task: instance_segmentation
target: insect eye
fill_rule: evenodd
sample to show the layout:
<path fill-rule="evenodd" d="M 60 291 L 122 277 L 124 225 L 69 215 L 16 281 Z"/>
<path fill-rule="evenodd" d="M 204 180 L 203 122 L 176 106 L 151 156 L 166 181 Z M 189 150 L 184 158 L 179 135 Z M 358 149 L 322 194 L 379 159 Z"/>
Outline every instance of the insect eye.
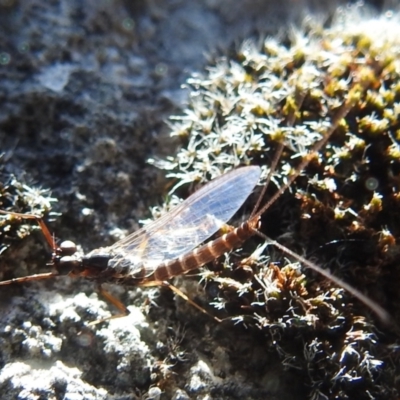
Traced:
<path fill-rule="evenodd" d="M 59 247 L 63 256 L 70 256 L 74 254 L 77 250 L 76 244 L 73 242 L 68 240 L 62 242 Z"/>
<path fill-rule="evenodd" d="M 80 261 L 73 257 L 69 256 L 64 256 L 62 257 L 61 257 L 57 266 L 57 270 L 60 275 L 66 275 L 72 271 L 72 270 L 76 269 L 81 265 Z"/>

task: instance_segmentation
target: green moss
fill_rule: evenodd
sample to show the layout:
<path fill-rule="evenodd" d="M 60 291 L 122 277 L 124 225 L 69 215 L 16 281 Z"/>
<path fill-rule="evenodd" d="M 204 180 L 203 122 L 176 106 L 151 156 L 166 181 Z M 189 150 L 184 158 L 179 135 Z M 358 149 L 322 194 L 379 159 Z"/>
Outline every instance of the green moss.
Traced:
<path fill-rule="evenodd" d="M 284 184 L 315 142 L 329 134 L 332 125 L 336 128 L 323 150 L 309 156 L 309 163 L 291 187 L 263 216 L 262 231 L 296 252 L 331 270 L 387 308 L 398 323 L 400 316 L 398 286 L 400 282 L 400 223 L 399 178 L 400 171 L 398 106 L 400 99 L 399 89 L 400 25 L 390 18 L 355 22 L 353 15 L 342 14 L 329 30 L 309 21 L 302 31 L 293 33 L 282 42 L 269 37 L 260 46 L 249 40 L 228 56 L 217 59 L 204 75 L 197 75 L 188 80 L 190 97 L 187 109 L 171 123 L 172 135 L 183 138 L 182 148 L 175 157 L 154 163 L 168 171 L 169 176 L 179 180 L 175 187 L 190 183 L 207 181 L 236 166 L 254 163 L 261 165 L 266 176 L 275 151 L 283 143 L 285 147 L 273 176 L 269 195 Z M 390 361 L 391 344 L 382 341 L 374 326 L 369 310 L 353 300 L 344 290 L 307 271 L 301 272 L 299 264 L 269 247 L 261 252 L 251 250 L 253 243 L 247 243 L 243 252 L 249 256 L 243 260 L 233 255 L 203 275 L 206 286 L 214 282 L 220 290 L 211 302 L 221 315 L 263 331 L 282 352 L 292 360 L 287 366 L 306 371 L 311 396 L 323 395 L 332 398 L 389 398 L 397 394 L 394 378 L 400 367 Z"/>

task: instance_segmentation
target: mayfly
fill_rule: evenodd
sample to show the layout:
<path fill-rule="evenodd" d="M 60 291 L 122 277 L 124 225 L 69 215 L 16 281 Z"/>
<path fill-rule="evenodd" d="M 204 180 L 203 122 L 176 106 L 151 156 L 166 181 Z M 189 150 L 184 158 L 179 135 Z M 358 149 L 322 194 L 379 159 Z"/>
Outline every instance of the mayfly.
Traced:
<path fill-rule="evenodd" d="M 75 277 L 83 277 L 101 284 L 106 283 L 135 286 L 152 286 L 165 284 L 167 280 L 200 267 L 214 260 L 223 254 L 239 246 L 250 237 L 257 234 L 265 238 L 258 230 L 260 217 L 270 202 L 238 227 L 198 248 L 196 247 L 223 227 L 232 217 L 245 201 L 259 181 L 261 170 L 258 166 L 249 166 L 236 169 L 210 182 L 164 216 L 108 247 L 96 249 L 85 255 L 81 254 L 73 242 L 66 241 L 57 246 L 47 227 L 41 219 L 35 216 L 15 213 L 1 212 L 19 217 L 36 219 L 53 251 L 51 264 L 55 269 L 51 272 L 22 277 L 0 282 L 1 285 L 44 279 L 64 275 Z M 323 275 L 348 291 L 367 305 L 384 320 L 388 320 L 387 312 L 355 289 L 323 269 L 310 262 L 274 241 L 267 238 L 269 242 Z M 106 292 L 101 292 L 119 308 L 127 312 L 126 308 Z"/>
<path fill-rule="evenodd" d="M 351 102 L 347 101 L 341 108 L 332 122 L 331 126 L 322 139 L 315 143 L 309 154 L 300 163 L 296 170 L 268 202 L 261 207 L 260 205 L 273 172 L 283 151 L 283 143 L 276 152 L 266 182 L 251 215 L 245 222 L 216 239 L 197 247 L 224 226 L 233 216 L 249 196 L 259 181 L 262 170 L 256 166 L 249 166 L 236 169 L 223 175 L 207 184 L 161 218 L 147 225 L 111 246 L 94 250 L 85 255 L 78 252 L 75 243 L 67 241 L 57 246 L 45 223 L 36 216 L 0 211 L 17 217 L 36 219 L 53 251 L 51 264 L 55 269 L 51 272 L 22 277 L 0 282 L 0 285 L 45 279 L 62 275 L 81 277 L 96 281 L 101 289 L 101 283 L 111 283 L 123 285 L 142 286 L 168 285 L 167 280 L 198 268 L 216 259 L 225 253 L 238 247 L 253 235 L 258 235 L 299 261 L 306 267 L 310 268 L 342 287 L 365 304 L 385 322 L 389 322 L 389 316 L 381 307 L 354 288 L 324 269 L 316 265 L 269 238 L 259 231 L 260 217 L 293 182 L 309 162 L 311 157 L 323 147 L 330 136 L 351 107 Z M 128 312 L 125 306 L 106 292 L 102 291 L 109 300 L 126 313 Z M 182 292 L 170 285 L 173 290 L 187 298 Z M 191 303 L 203 311 L 198 305 Z"/>
<path fill-rule="evenodd" d="M 51 262 L 52 272 L 44 273 L 22 277 L 0 282 L 1 285 L 46 279 L 58 276 L 67 275 L 74 277 L 82 277 L 96 281 L 99 285 L 106 283 L 135 286 L 152 286 L 166 284 L 167 280 L 202 266 L 237 246 L 249 237 L 250 229 L 256 228 L 255 223 L 246 224 L 225 235 L 199 248 L 197 246 L 226 225 L 245 201 L 259 181 L 261 169 L 255 165 L 236 169 L 210 182 L 164 216 L 108 247 L 96 249 L 85 255 L 80 253 L 72 241 L 64 241 L 58 246 L 43 220 L 35 216 L 4 211 L 0 212 L 21 218 L 37 220 L 47 241 L 53 250 Z M 103 294 L 120 309 L 127 313 L 126 307 L 100 288 Z"/>

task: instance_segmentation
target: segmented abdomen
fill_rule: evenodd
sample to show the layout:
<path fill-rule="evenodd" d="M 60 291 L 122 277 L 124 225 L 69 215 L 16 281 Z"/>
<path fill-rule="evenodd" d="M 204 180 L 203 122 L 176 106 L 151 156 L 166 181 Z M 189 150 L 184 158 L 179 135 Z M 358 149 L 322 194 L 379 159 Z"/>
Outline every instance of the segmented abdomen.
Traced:
<path fill-rule="evenodd" d="M 209 242 L 190 253 L 182 256 L 177 259 L 161 265 L 156 268 L 153 275 L 149 277 L 149 281 L 164 281 L 176 276 L 186 273 L 191 270 L 198 268 L 216 259 L 225 253 L 239 246 L 255 233 L 255 229 L 256 223 L 250 223 L 246 222 L 232 231 L 214 240 Z"/>

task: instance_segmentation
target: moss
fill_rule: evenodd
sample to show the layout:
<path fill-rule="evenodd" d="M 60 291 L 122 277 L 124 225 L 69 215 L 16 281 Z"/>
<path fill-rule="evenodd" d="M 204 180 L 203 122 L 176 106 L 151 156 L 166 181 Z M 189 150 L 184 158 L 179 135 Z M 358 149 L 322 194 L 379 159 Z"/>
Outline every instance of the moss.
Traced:
<path fill-rule="evenodd" d="M 15 176 L 0 171 L 1 176 L 0 189 L 0 210 L 5 211 L 11 211 L 15 213 L 27 214 L 31 214 L 39 216 L 43 216 L 51 211 L 51 203 L 56 202 L 55 198 L 51 197 L 49 190 L 34 187 L 20 181 Z M 7 242 L 11 239 L 22 239 L 29 235 L 31 231 L 40 228 L 34 223 L 27 223 L 21 224 L 21 219 L 11 214 L 0 214 L 0 238 L 1 243 L 0 254 L 8 247 Z"/>
<path fill-rule="evenodd" d="M 308 164 L 291 186 L 263 215 L 261 230 L 292 250 L 333 272 L 384 306 L 398 324 L 400 315 L 398 289 L 400 281 L 400 220 L 399 181 L 400 165 L 398 136 L 400 25 L 389 18 L 357 22 L 352 14 L 342 13 L 329 29 L 310 22 L 281 41 L 269 37 L 261 44 L 247 41 L 224 57 L 215 60 L 203 75 L 198 74 L 189 79 L 190 100 L 184 114 L 171 119 L 171 134 L 182 139 L 183 145 L 177 155 L 166 160 L 152 160 L 156 165 L 169 171 L 169 176 L 177 180 L 174 190 L 183 185 L 207 181 L 239 165 L 260 164 L 266 177 L 275 153 L 284 144 L 267 193 L 271 195 L 286 183 L 305 157 Z M 262 248 L 254 251 L 254 243 L 247 243 L 241 256 L 232 255 L 201 275 L 219 315 L 263 331 L 283 357 L 284 365 L 304 371 L 311 398 L 318 395 L 333 398 L 394 398 L 398 390 L 394 378 L 398 372 L 398 364 L 391 362 L 393 341 L 390 328 L 381 326 L 378 330 L 369 310 L 350 297 L 343 289 L 308 271 L 278 250 Z M 324 148 L 307 156 L 314 143 L 330 134 L 334 130 Z"/>

